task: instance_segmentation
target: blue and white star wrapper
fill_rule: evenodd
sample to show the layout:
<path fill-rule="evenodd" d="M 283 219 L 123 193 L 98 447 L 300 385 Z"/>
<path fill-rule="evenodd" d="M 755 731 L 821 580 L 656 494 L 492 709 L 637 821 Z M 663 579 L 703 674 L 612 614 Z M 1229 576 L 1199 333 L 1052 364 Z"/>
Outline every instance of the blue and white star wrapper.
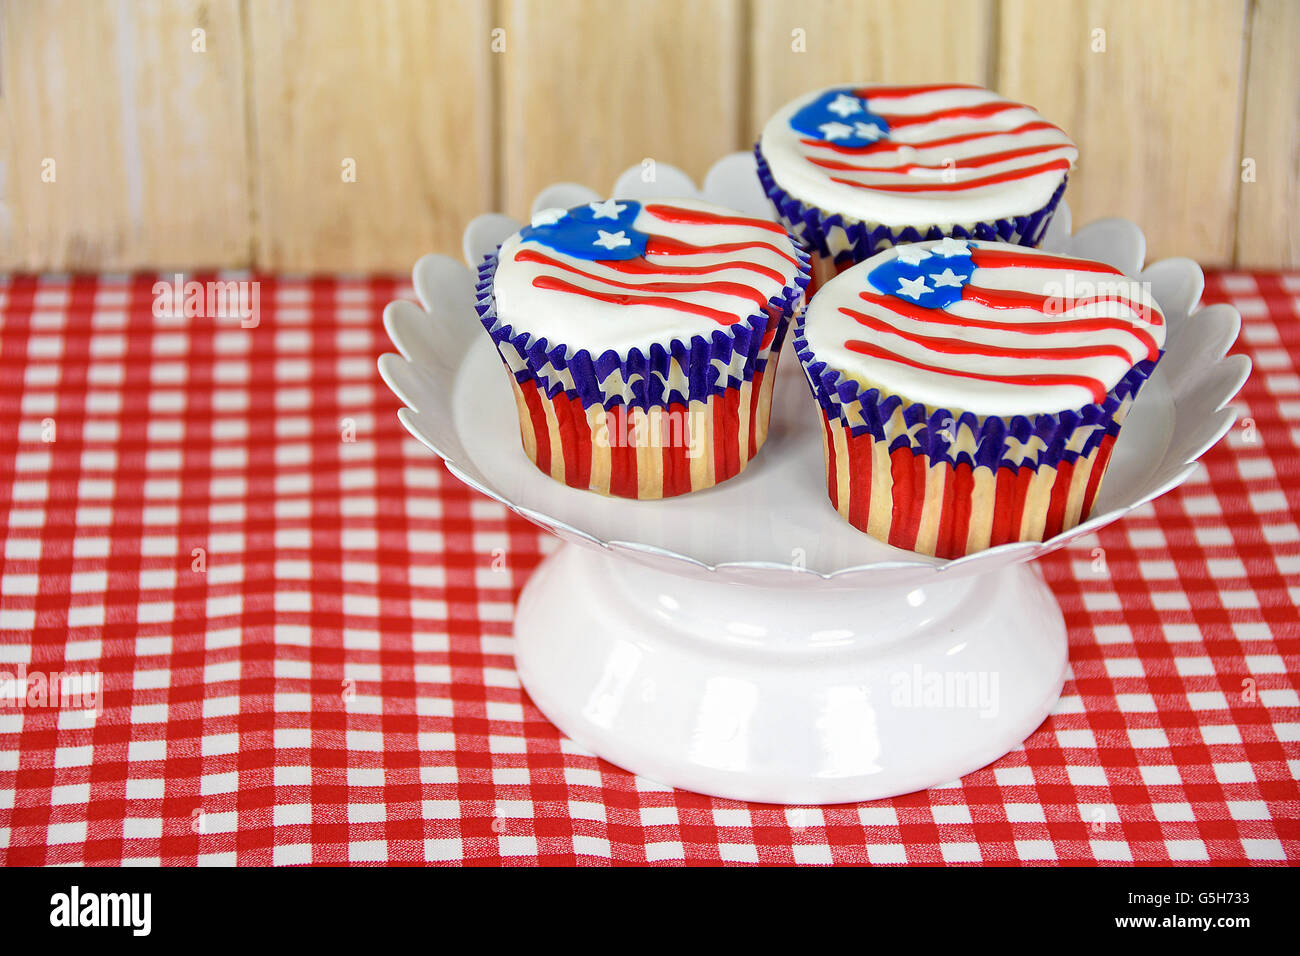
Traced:
<path fill-rule="evenodd" d="M 521 238 L 539 242 L 558 252 L 588 261 L 633 259 L 644 255 L 648 237 L 646 233 L 635 230 L 632 225 L 641 209 L 641 205 L 635 201 L 610 199 L 581 206 L 567 211 L 547 210 L 535 217 L 532 224 L 521 230 Z"/>
<path fill-rule="evenodd" d="M 927 309 L 943 309 L 962 298 L 962 291 L 971 280 L 975 268 L 968 244 L 964 241 L 948 237 L 927 249 L 914 245 L 896 246 L 896 256 L 873 269 L 867 277 L 875 287 L 885 293 Z"/>
<path fill-rule="evenodd" d="M 790 125 L 794 130 L 813 138 L 852 148 L 863 147 L 888 138 L 889 124 L 881 117 L 871 112 L 865 99 L 856 95 L 851 87 L 830 89 L 796 112 L 790 120 Z"/>

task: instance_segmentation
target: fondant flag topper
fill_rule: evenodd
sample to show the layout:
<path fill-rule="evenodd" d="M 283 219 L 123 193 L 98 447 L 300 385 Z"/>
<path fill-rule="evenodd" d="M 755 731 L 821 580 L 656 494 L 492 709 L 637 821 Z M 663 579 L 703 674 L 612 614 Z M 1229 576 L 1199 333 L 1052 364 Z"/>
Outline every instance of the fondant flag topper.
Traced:
<path fill-rule="evenodd" d="M 639 202 L 611 199 L 576 207 L 570 210 L 548 210 L 535 216 L 532 224 L 520 231 L 524 240 L 535 240 L 555 250 L 574 257 L 588 260 L 620 261 L 644 256 L 648 235 L 633 228 L 633 224 L 641 208 Z"/>
<path fill-rule="evenodd" d="M 870 110 L 867 101 L 856 93 L 852 87 L 830 89 L 796 112 L 789 122 L 793 129 L 810 137 L 846 147 L 863 147 L 888 138 L 889 125 L 883 118 Z"/>

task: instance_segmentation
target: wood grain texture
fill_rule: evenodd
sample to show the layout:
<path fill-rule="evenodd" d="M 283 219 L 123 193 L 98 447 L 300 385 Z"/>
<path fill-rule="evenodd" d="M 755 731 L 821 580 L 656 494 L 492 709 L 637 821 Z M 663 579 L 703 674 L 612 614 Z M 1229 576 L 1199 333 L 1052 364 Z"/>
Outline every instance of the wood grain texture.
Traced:
<path fill-rule="evenodd" d="M 1079 3 L 1057 0 L 1002 0 L 995 89 L 1033 105 L 1077 140 L 1082 155 L 1066 195 L 1077 225 L 1108 215 L 1136 220 L 1148 238 L 1148 260 L 1173 255 L 1189 256 L 1211 265 L 1232 262 L 1238 188 L 1246 0 L 1089 0 Z M 1092 50 L 1098 39 L 1104 39 L 1105 51 Z"/>
<path fill-rule="evenodd" d="M 499 138 L 504 160 L 504 192 L 506 211 L 523 218 L 538 190 L 555 181 L 577 181 L 601 192 L 610 188 L 619 172 L 648 158 L 680 167 L 698 181 L 717 158 L 742 146 L 739 138 L 741 93 L 741 6 L 738 0 L 612 0 L 598 4 L 574 0 L 501 0 L 507 50 L 499 55 L 502 72 L 502 122 Z"/>
<path fill-rule="evenodd" d="M 1300 5 L 1292 0 L 1255 0 L 1252 11 L 1242 153 L 1242 158 L 1254 160 L 1254 182 L 1243 181 L 1240 187 L 1236 237 L 1236 260 L 1239 265 L 1256 268 L 1300 268 Z"/>
<path fill-rule="evenodd" d="M 249 78 L 254 122 L 257 263 L 267 269 L 334 270 L 407 269 L 423 252 L 436 251 L 459 256 L 460 236 L 467 220 L 492 207 L 493 157 L 491 138 L 490 5 L 472 0 L 389 0 L 360 4 L 345 0 L 283 0 L 277 3 L 249 3 L 246 8 L 251 51 Z M 355 181 L 345 181 L 346 162 L 354 163 Z"/>
<path fill-rule="evenodd" d="M 1246 267 L 1300 267 L 1300 4 L 1290 0 L 963 0 L 853 3 L 842 0 L 429 0 L 120 0 L 0 0 L 0 269 L 263 268 L 297 270 L 403 270 L 429 250 L 457 255 L 465 221 L 491 208 L 523 216 L 538 188 L 561 179 L 607 189 L 619 172 L 648 158 L 680 166 L 698 179 L 721 154 L 750 146 L 771 111 L 803 91 L 838 82 L 956 80 L 985 84 L 1034 105 L 1077 138 L 1083 155 L 1067 195 L 1079 222 L 1119 214 L 1143 225 L 1152 257 L 1177 254 Z M 1254 159 L 1255 182 L 1242 182 L 1242 158 Z M 491 52 L 493 27 L 504 29 L 505 50 Z M 194 29 L 203 29 L 206 52 L 192 52 Z M 55 162 L 55 182 L 41 181 L 46 159 Z M 1093 52 L 1096 30 L 1105 30 L 1105 52 Z M 355 161 L 355 182 L 345 182 L 343 162 Z"/>
<path fill-rule="evenodd" d="M 0 107 L 0 268 L 70 270 L 247 265 L 250 251 L 250 216 L 242 70 L 243 52 L 237 0 L 153 0 L 131 4 L 111 4 L 82 0 L 11 0 L 0 5 Z M 203 29 L 206 53 L 192 50 L 194 29 Z M 52 159 L 54 182 L 43 179 Z"/>
<path fill-rule="evenodd" d="M 799 94 L 838 83 L 883 82 L 902 84 L 949 81 L 988 84 L 989 52 L 993 13 L 992 0 L 928 0 L 916 3 L 848 3 L 843 0 L 754 0 L 750 34 L 752 72 L 747 144 L 756 141 L 769 115 Z"/>

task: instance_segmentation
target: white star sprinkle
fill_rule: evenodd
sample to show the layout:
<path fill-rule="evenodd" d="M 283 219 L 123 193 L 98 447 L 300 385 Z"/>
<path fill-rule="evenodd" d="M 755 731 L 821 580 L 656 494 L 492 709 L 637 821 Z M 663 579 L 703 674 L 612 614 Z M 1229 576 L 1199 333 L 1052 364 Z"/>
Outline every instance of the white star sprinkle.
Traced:
<path fill-rule="evenodd" d="M 909 265 L 919 265 L 923 258 L 927 258 L 930 253 L 926 250 L 914 245 L 906 244 L 897 247 L 897 257 L 899 261 Z"/>
<path fill-rule="evenodd" d="M 841 94 L 834 100 L 825 108 L 843 118 L 862 110 L 860 99 L 845 94 Z"/>
<path fill-rule="evenodd" d="M 935 245 L 931 247 L 931 252 L 940 257 L 949 257 L 961 255 L 968 255 L 970 251 L 967 243 L 963 240 L 959 240 L 952 237 L 946 237 Z"/>
<path fill-rule="evenodd" d="M 610 199 L 602 202 L 593 202 L 588 205 L 593 213 L 593 219 L 598 219 L 607 218 L 617 220 L 618 216 L 627 208 L 625 204 L 619 204 L 615 199 Z"/>
<path fill-rule="evenodd" d="M 844 138 L 852 135 L 854 131 L 853 128 L 843 123 L 833 121 L 825 124 L 821 124 L 818 129 L 826 140 L 831 141 Z"/>
<path fill-rule="evenodd" d="M 626 237 L 624 231 L 620 231 L 613 233 L 598 229 L 599 237 L 597 240 L 593 241 L 593 245 L 601 246 L 608 250 L 613 250 L 624 246 L 631 245 L 631 239 Z"/>
<path fill-rule="evenodd" d="M 532 227 L 537 227 L 553 225 L 566 215 L 567 211 L 563 209 L 553 207 L 540 210 L 533 214 L 531 221 Z"/>
<path fill-rule="evenodd" d="M 963 283 L 962 277 L 954 273 L 951 268 L 946 268 L 942 273 L 934 274 L 930 274 L 929 278 L 932 280 L 936 289 L 944 286 L 961 287 Z"/>
<path fill-rule="evenodd" d="M 897 294 L 911 296 L 914 300 L 918 300 L 923 294 L 933 291 L 926 285 L 924 277 L 919 277 L 915 279 L 900 278 L 900 284 Z"/>
<path fill-rule="evenodd" d="M 855 125 L 855 132 L 860 137 L 875 140 L 879 139 L 885 134 L 879 125 L 873 122 L 870 123 L 858 122 Z"/>

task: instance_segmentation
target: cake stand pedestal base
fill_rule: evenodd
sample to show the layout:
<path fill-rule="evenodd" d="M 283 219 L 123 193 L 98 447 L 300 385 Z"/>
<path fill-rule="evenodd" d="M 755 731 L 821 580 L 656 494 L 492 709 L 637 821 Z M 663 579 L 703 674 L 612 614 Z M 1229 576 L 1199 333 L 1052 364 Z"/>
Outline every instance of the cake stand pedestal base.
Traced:
<path fill-rule="evenodd" d="M 1067 655 L 1065 625 L 1055 599 L 1032 564 L 1015 564 L 965 578 L 939 575 L 922 587 L 849 588 L 805 574 L 791 573 L 789 588 L 722 582 L 702 568 L 697 575 L 667 572 L 625 555 L 569 543 L 541 564 L 521 594 L 515 625 L 517 666 L 523 685 L 539 709 L 574 742 L 620 767 L 663 783 L 714 796 L 773 803 L 830 804 L 882 798 L 932 787 L 984 766 L 1018 746 L 1047 717 L 1062 689 Z"/>

